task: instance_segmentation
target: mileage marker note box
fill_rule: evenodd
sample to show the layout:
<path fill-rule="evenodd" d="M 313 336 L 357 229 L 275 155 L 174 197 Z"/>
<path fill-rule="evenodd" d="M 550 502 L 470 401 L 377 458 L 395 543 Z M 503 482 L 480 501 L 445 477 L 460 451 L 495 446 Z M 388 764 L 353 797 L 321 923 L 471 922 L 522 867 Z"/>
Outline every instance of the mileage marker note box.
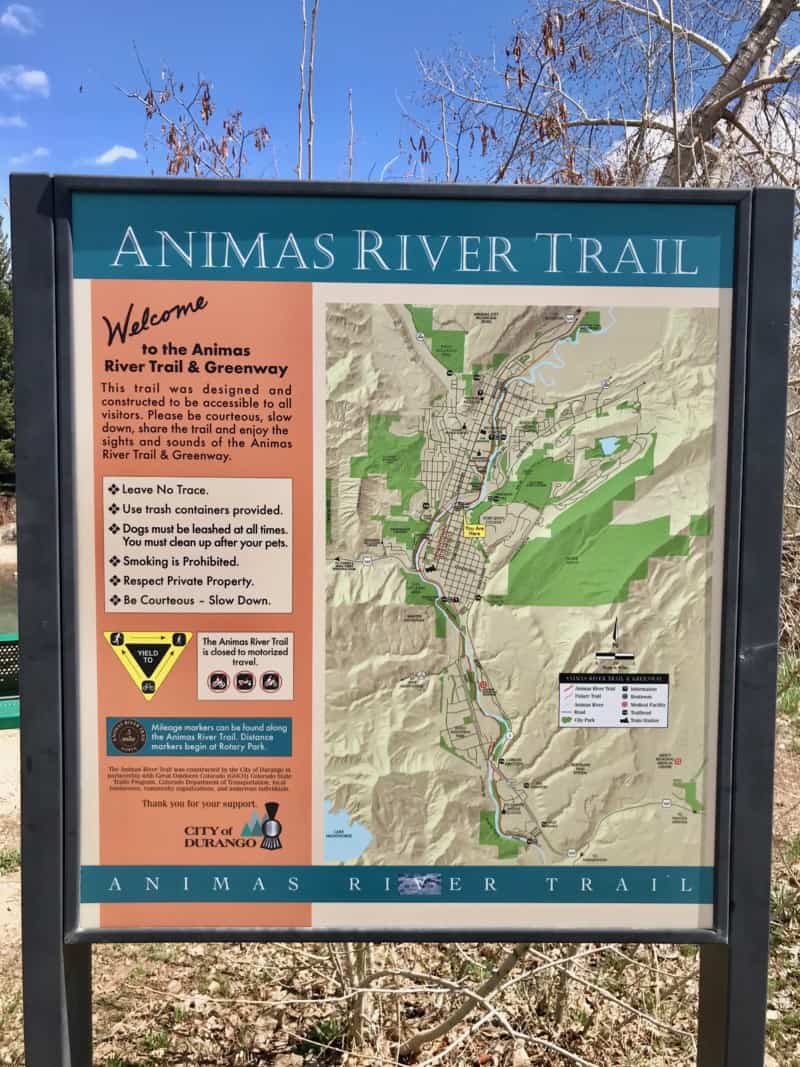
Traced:
<path fill-rule="evenodd" d="M 668 724 L 669 674 L 575 673 L 560 673 L 559 678 L 559 725 L 568 728 L 630 728 L 645 727 L 666 728 Z"/>

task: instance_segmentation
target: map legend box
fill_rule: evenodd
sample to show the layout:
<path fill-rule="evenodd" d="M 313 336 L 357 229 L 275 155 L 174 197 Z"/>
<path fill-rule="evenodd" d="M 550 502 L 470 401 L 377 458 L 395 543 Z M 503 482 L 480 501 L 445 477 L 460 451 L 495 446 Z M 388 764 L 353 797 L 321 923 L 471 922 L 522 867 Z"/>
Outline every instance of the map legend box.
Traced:
<path fill-rule="evenodd" d="M 669 674 L 573 673 L 560 673 L 559 678 L 559 726 L 569 728 L 666 728 L 668 724 Z"/>

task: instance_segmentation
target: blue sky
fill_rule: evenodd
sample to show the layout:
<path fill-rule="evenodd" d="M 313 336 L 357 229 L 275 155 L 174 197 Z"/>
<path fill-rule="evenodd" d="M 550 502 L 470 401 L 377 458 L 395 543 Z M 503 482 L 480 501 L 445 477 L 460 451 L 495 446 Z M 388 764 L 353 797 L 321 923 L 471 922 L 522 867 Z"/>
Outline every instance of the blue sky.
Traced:
<path fill-rule="evenodd" d="M 134 3 L 82 0 L 21 4 L 0 2 L 0 190 L 5 196 L 8 172 L 19 170 L 127 175 L 164 172 L 159 153 L 146 157 L 143 146 L 148 127 L 141 108 L 118 91 L 142 86 L 134 45 L 154 79 L 164 63 L 189 82 L 198 74 L 213 80 L 219 109 L 242 108 L 246 124 L 267 124 L 272 138 L 271 148 L 255 159 L 249 173 L 254 177 L 291 177 L 295 156 L 297 76 L 301 38 L 298 0 L 144 0 Z M 415 51 L 443 52 L 455 39 L 469 48 L 488 52 L 494 35 L 501 47 L 508 41 L 513 18 L 524 10 L 525 0 L 408 0 L 396 5 L 374 0 L 320 0 L 315 92 L 317 126 L 315 178 L 346 178 L 347 90 L 352 87 L 356 134 L 354 178 L 375 178 L 398 151 L 398 139 L 408 133 L 397 98 L 410 101 L 417 86 Z M 403 160 L 388 169 L 388 176 L 403 177 Z"/>

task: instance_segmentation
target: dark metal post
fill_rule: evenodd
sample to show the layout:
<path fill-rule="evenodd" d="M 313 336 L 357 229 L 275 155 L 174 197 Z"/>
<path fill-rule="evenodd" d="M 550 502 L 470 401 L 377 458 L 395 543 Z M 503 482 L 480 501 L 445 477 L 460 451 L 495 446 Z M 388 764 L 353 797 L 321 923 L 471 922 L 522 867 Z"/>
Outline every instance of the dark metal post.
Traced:
<path fill-rule="evenodd" d="M 12 208 L 17 428 L 18 537 L 20 570 L 36 578 L 23 583 L 20 607 L 23 987 L 27 1067 L 89 1067 L 92 1061 L 91 1008 L 91 946 L 64 944 L 64 828 L 61 645 L 56 334 L 52 179 L 43 175 L 11 177 Z"/>
<path fill-rule="evenodd" d="M 764 1059 L 768 956 L 778 610 L 781 550 L 783 467 L 794 200 L 792 190 L 758 190 L 754 192 L 747 339 L 747 364 L 739 600 L 735 690 L 729 943 L 725 945 L 705 945 L 701 949 L 698 1067 L 760 1067 Z"/>

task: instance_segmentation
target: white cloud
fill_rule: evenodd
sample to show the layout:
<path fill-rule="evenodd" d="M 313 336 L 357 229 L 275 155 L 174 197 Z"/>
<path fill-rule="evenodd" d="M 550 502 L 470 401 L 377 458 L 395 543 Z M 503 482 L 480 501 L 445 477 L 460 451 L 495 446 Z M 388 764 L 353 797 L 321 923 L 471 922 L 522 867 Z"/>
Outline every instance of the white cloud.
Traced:
<path fill-rule="evenodd" d="M 130 147 L 119 145 L 115 145 L 110 148 L 94 159 L 94 163 L 101 166 L 110 166 L 122 159 L 134 160 L 138 158 L 138 154 L 136 150 Z"/>
<path fill-rule="evenodd" d="M 25 128 L 27 124 L 26 120 L 18 114 L 14 115 L 0 115 L 0 128 Z"/>
<path fill-rule="evenodd" d="M 40 146 L 33 149 L 32 151 L 15 156 L 9 159 L 9 167 L 15 167 L 22 166 L 37 160 L 47 158 L 50 154 L 49 150 L 45 147 Z"/>
<path fill-rule="evenodd" d="M 11 30 L 25 36 L 30 35 L 39 27 L 40 21 L 34 10 L 29 5 L 11 3 L 0 17 L 0 25 L 5 29 Z"/>
<path fill-rule="evenodd" d="M 44 71 L 26 68 L 21 65 L 13 65 L 0 68 L 0 88 L 18 99 L 28 95 L 38 95 L 44 97 L 48 97 L 50 93 L 50 84 L 48 76 Z"/>

